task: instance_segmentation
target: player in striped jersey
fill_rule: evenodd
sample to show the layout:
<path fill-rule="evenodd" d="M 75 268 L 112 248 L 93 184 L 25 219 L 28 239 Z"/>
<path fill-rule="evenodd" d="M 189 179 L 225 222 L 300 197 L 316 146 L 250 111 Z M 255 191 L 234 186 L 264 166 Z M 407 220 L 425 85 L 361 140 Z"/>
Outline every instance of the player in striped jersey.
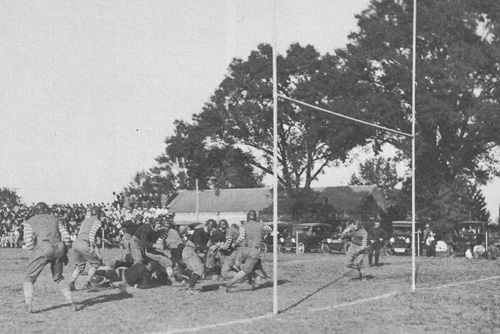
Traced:
<path fill-rule="evenodd" d="M 269 226 L 257 221 L 257 215 L 254 210 L 250 210 L 247 215 L 247 221 L 244 225 L 245 229 L 245 244 L 239 249 L 238 254 L 239 258 L 242 263 L 241 270 L 226 284 L 226 292 L 230 292 L 231 287 L 245 277 L 249 277 L 248 278 L 253 290 L 255 287 L 252 283 L 252 274 L 260 260 L 261 243 L 265 234 L 273 231 Z"/>
<path fill-rule="evenodd" d="M 67 264 L 67 249 L 71 244 L 70 236 L 65 227 L 58 221 L 56 217 L 47 214 L 48 207 L 45 203 L 41 202 L 34 207 L 35 216 L 23 223 L 24 227 L 24 241 L 25 247 L 31 255 L 24 281 L 24 294 L 26 307 L 29 313 L 32 313 L 33 291 L 34 284 L 44 267 L 50 263 L 53 280 L 57 283 L 67 301 L 71 304 L 74 311 L 78 309 L 73 302 L 69 286 L 65 282 L 63 275 L 63 266 Z"/>
<path fill-rule="evenodd" d="M 99 216 L 101 212 L 99 207 L 96 206 L 91 208 L 90 213 L 90 217 L 83 221 L 79 232 L 73 246 L 74 251 L 75 267 L 73 271 L 70 283 L 70 288 L 73 292 L 75 289 L 75 283 L 80 274 L 82 273 L 86 266 L 86 262 L 88 261 L 90 265 L 90 269 L 88 271 L 87 281 L 84 287 L 87 289 L 91 287 L 91 280 L 95 272 L 102 262 L 102 256 L 96 244 L 97 231 L 101 228 L 102 224 Z"/>
<path fill-rule="evenodd" d="M 243 241 L 245 240 L 245 229 L 241 226 L 236 225 L 238 224 L 233 224 L 226 230 L 226 235 L 225 242 L 219 248 L 219 253 L 221 254 L 222 262 L 221 277 L 224 279 L 229 278 L 229 273 L 237 264 L 238 249 Z"/>
<path fill-rule="evenodd" d="M 352 243 L 348 250 L 346 254 L 347 256 L 348 262 L 346 266 L 349 268 L 358 270 L 360 280 L 365 281 L 366 279 L 364 271 L 363 262 L 364 257 L 367 247 L 368 233 L 363 227 L 361 223 L 357 221 L 353 221 L 349 226 L 343 233 L 344 236 L 346 234 L 351 235 L 351 241 Z"/>

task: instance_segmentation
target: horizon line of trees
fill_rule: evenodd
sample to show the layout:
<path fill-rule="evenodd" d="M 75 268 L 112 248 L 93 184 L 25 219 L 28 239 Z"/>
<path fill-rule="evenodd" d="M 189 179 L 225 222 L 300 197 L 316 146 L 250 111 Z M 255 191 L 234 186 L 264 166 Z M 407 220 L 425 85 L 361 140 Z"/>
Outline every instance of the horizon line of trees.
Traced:
<path fill-rule="evenodd" d="M 416 84 L 416 209 L 418 218 L 441 222 L 473 219 L 490 220 L 480 187 L 496 176 L 500 176 L 500 115 L 498 111 L 500 94 L 500 2 L 493 0 L 420 0 L 418 6 Z M 246 59 L 235 58 L 229 65 L 227 74 L 200 111 L 193 113 L 190 121 L 176 120 L 174 133 L 165 139 L 165 152 L 156 159 L 156 165 L 148 170 L 138 172 L 123 193 L 166 193 L 171 201 L 181 189 L 214 189 L 263 187 L 264 177 L 273 173 L 273 117 L 272 46 L 261 43 Z M 412 62 L 413 0 L 372 0 L 366 10 L 356 16 L 358 31 L 350 33 L 347 46 L 322 55 L 311 45 L 291 44 L 286 53 L 277 57 L 279 94 L 352 117 L 410 134 L 412 127 Z M 399 177 L 392 165 L 401 164 L 411 167 L 411 139 L 315 111 L 297 104 L 280 101 L 278 112 L 278 176 L 281 194 L 288 204 L 283 207 L 299 219 L 313 215 L 315 197 L 308 190 L 326 168 L 353 163 L 349 155 L 354 148 L 365 147 L 372 151 L 376 159 L 361 161 L 359 174 L 351 177 L 351 184 L 377 184 L 384 192 L 390 204 L 390 217 L 407 218 L 411 205 L 411 173 Z M 386 144 L 392 146 L 396 153 L 389 161 L 379 155 Z M 402 189 L 396 197 L 393 191 L 397 184 Z M 325 218 L 333 212 L 323 212 Z"/>

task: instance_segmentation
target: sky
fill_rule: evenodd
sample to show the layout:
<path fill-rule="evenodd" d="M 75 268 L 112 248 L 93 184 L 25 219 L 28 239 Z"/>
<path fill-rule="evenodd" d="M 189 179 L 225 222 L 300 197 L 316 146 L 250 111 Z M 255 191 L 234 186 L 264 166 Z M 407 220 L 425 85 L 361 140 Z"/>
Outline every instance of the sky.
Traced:
<path fill-rule="evenodd" d="M 24 202 L 73 203 L 111 202 L 113 191 L 119 192 L 128 185 L 136 173 L 154 166 L 156 157 L 165 151 L 165 137 L 173 135 L 175 119 L 189 121 L 194 113 L 198 113 L 227 73 L 231 60 L 236 57 L 245 59 L 261 43 L 274 43 L 274 9 L 272 0 L 181 0 L 150 0 L 146 1 L 116 0 L 54 1 L 0 0 L 0 71 L 2 78 L 0 85 L 0 186 L 16 190 Z M 276 37 L 278 53 L 283 54 L 291 43 L 311 44 L 322 54 L 344 47 L 349 33 L 356 30 L 355 15 L 367 8 L 369 0 L 276 0 Z M 352 166 L 328 170 L 317 182 L 317 186 L 346 185 L 354 170 Z M 495 197 L 497 184 L 484 190 L 493 216 L 498 216 L 499 197 Z"/>

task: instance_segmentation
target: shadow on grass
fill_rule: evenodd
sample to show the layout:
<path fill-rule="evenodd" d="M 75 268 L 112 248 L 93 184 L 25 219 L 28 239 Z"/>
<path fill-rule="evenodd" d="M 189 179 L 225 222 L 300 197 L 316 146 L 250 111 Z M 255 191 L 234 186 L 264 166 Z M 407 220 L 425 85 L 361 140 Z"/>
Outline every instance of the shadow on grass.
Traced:
<path fill-rule="evenodd" d="M 219 290 L 222 287 L 224 290 L 226 287 L 226 282 L 219 282 L 219 283 L 202 286 L 201 291 L 202 292 L 206 292 Z M 256 286 L 253 290 L 253 291 L 267 288 L 273 287 L 273 283 L 272 281 L 268 281 L 264 283 Z M 282 285 L 287 283 L 291 281 L 285 280 L 278 280 L 278 285 Z M 239 285 L 245 283 L 239 283 L 235 285 L 235 287 Z"/>
<path fill-rule="evenodd" d="M 87 299 L 80 302 L 74 302 L 77 306 L 77 312 L 82 310 L 93 305 L 102 303 L 111 302 L 132 298 L 132 294 L 117 292 L 119 293 L 108 295 L 102 295 L 92 298 Z M 31 313 L 36 314 L 62 308 L 71 308 L 71 304 L 65 303 L 67 304 L 63 304 L 42 309 L 35 310 Z"/>
<path fill-rule="evenodd" d="M 103 303 L 119 301 L 122 300 L 132 298 L 132 294 L 119 292 L 118 293 L 106 295 L 100 295 L 96 297 L 87 299 L 82 301 L 78 303 L 78 310 L 80 311 L 86 308 L 94 305 Z"/>
<path fill-rule="evenodd" d="M 317 294 L 319 292 L 327 288 L 345 277 L 353 271 L 348 271 L 346 272 L 336 279 L 335 279 L 329 283 L 321 287 L 315 291 L 311 293 L 295 303 L 285 309 L 278 311 L 278 314 L 282 314 L 294 308 L 313 296 Z M 359 281 L 359 277 L 355 279 Z"/>

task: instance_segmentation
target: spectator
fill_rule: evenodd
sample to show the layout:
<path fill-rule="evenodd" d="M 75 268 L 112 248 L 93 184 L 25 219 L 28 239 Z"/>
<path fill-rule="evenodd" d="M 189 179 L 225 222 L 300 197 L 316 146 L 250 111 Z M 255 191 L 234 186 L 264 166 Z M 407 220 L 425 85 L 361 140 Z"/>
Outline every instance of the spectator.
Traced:
<path fill-rule="evenodd" d="M 373 255 L 375 255 L 375 266 L 378 266 L 379 264 L 380 248 L 383 247 L 384 243 L 387 238 L 387 234 L 385 230 L 380 227 L 380 222 L 376 221 L 373 226 L 368 232 L 368 240 L 370 244 L 368 259 L 370 268 L 372 264 Z"/>
<path fill-rule="evenodd" d="M 423 232 L 423 241 L 426 252 L 427 257 L 431 257 L 435 256 L 435 247 L 436 245 L 435 234 L 430 227 L 430 224 L 427 223 L 425 226 L 425 230 Z"/>

